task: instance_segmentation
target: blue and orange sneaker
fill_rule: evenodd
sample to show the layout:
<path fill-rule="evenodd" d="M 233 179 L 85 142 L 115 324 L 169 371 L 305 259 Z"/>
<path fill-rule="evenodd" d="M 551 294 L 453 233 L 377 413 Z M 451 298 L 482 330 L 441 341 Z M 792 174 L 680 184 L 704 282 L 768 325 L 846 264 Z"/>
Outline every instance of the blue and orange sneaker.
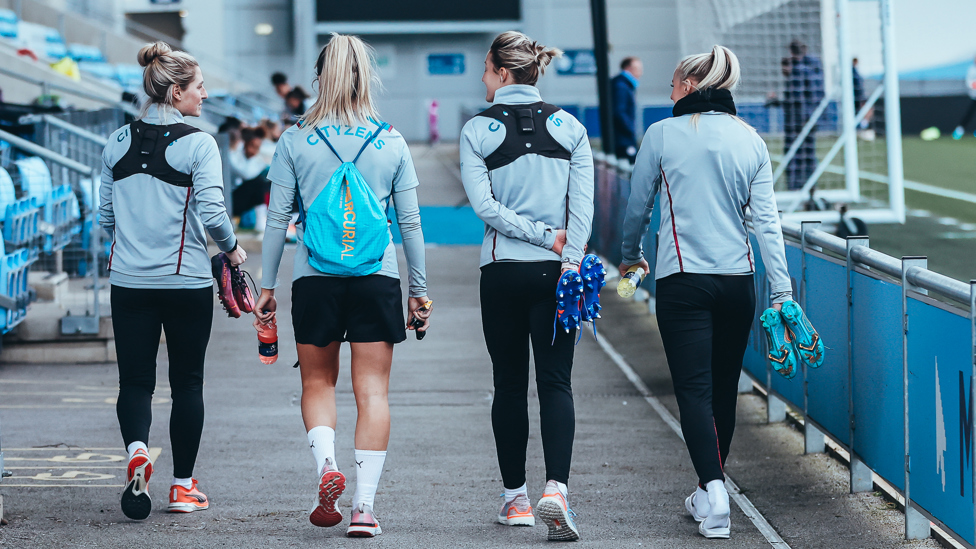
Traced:
<path fill-rule="evenodd" d="M 768 358 L 775 371 L 791 380 L 796 374 L 796 358 L 793 347 L 791 335 L 779 311 L 769 307 L 761 316 L 760 320 L 767 339 L 769 349 Z"/>
<path fill-rule="evenodd" d="M 580 273 L 575 271 L 566 271 L 559 279 L 556 292 L 557 302 L 557 309 L 556 324 L 561 327 L 568 333 L 580 326 L 580 304 L 584 286 Z"/>
<path fill-rule="evenodd" d="M 580 310 L 582 322 L 592 322 L 601 317 L 600 291 L 606 284 L 605 280 L 606 270 L 599 257 L 594 254 L 587 254 L 580 265 L 580 275 L 583 280 L 583 304 Z"/>
<path fill-rule="evenodd" d="M 800 360 L 811 368 L 818 368 L 824 361 L 824 345 L 818 333 L 814 328 L 798 303 L 792 300 L 782 303 L 782 317 L 791 334 L 795 350 Z"/>
<path fill-rule="evenodd" d="M 576 515 L 569 507 L 566 498 L 562 493 L 555 480 L 548 480 L 543 495 L 536 507 L 536 512 L 548 527 L 548 541 L 575 541 L 580 539 L 580 534 L 574 520 Z"/>
<path fill-rule="evenodd" d="M 150 515 L 152 507 L 151 499 L 148 493 L 148 483 L 153 471 L 153 465 L 147 451 L 140 448 L 134 452 L 127 465 L 127 481 L 120 500 L 122 510 L 126 517 L 136 520 L 144 520 Z"/>

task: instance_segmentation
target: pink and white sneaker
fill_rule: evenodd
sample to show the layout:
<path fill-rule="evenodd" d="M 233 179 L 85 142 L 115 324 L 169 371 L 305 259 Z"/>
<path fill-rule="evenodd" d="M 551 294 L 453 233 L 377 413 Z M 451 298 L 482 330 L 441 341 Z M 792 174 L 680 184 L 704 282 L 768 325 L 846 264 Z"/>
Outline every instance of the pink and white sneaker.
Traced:
<path fill-rule="evenodd" d="M 346 533 L 348 537 L 372 537 L 382 534 L 381 529 L 371 507 L 364 504 L 361 504 L 352 511 L 351 521 Z"/>
<path fill-rule="evenodd" d="M 336 468 L 331 459 L 327 459 L 326 464 L 319 482 L 317 502 L 310 513 L 309 520 L 313 525 L 321 527 L 330 527 L 339 524 L 342 520 L 342 514 L 335 504 L 345 489 L 346 480 L 343 474 Z"/>

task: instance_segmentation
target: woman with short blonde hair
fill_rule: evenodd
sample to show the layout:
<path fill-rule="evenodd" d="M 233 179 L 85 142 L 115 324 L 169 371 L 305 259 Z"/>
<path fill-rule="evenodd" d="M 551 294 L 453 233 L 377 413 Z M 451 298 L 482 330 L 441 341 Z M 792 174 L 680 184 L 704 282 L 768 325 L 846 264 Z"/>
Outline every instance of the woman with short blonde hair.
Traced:
<path fill-rule="evenodd" d="M 424 245 L 416 189 L 419 183 L 409 149 L 402 135 L 380 119 L 372 93 L 379 85 L 370 48 L 358 37 L 334 34 L 315 62 L 319 96 L 297 124 L 281 134 L 268 175 L 272 183 L 267 224 L 264 238 L 262 291 L 257 303 L 255 327 L 260 331 L 276 316 L 275 288 L 293 204 L 297 197 L 300 213 L 291 294 L 291 309 L 302 379 L 302 412 L 309 444 L 316 461 L 317 499 L 308 519 L 316 526 L 335 526 L 343 517 L 335 504 L 345 487 L 345 477 L 338 469 L 334 442 L 337 422 L 335 387 L 339 371 L 339 351 L 342 341 L 350 342 L 352 383 L 358 410 L 355 438 L 357 484 L 348 536 L 371 537 L 382 533 L 372 507 L 383 467 L 390 433 L 390 416 L 387 396 L 394 344 L 405 340 L 406 334 L 396 252 L 385 216 L 382 221 L 381 252 L 371 273 L 345 274 L 326 261 L 317 243 L 323 227 L 318 224 L 329 204 L 330 180 L 345 162 L 353 162 L 384 213 L 394 203 L 409 270 L 408 328 L 426 332 L 430 312 L 426 285 Z M 365 220 L 354 216 L 348 233 L 324 235 L 333 240 L 350 240 L 346 249 L 352 255 L 360 246 L 352 241 Z M 352 209 L 351 194 L 343 194 L 344 199 Z"/>

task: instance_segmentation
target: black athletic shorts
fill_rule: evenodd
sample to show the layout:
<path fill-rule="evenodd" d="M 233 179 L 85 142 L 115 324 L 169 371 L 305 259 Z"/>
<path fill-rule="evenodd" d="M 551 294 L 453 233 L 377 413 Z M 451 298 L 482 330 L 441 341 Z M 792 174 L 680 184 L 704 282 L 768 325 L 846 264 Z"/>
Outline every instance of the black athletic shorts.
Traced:
<path fill-rule="evenodd" d="M 383 275 L 374 274 L 360 277 L 305 276 L 294 281 L 292 288 L 292 319 L 297 343 L 324 347 L 335 341 L 400 343 L 406 339 L 406 332 L 400 280 Z"/>

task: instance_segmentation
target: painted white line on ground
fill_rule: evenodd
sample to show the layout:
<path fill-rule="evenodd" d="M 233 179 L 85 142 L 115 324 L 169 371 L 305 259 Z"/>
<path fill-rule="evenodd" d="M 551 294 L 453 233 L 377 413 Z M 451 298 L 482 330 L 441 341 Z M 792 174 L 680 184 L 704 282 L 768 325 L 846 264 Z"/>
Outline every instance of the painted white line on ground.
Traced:
<path fill-rule="evenodd" d="M 671 429 L 684 441 L 679 422 L 661 402 L 652 394 L 643 381 L 626 361 L 605 338 L 598 338 L 593 336 L 602 349 L 614 362 L 635 387 L 645 400 Z M 753 523 L 774 549 L 790 549 L 790 547 L 761 514 L 747 497 L 740 491 L 738 485 L 726 474 L 726 486 L 731 498 Z"/>

